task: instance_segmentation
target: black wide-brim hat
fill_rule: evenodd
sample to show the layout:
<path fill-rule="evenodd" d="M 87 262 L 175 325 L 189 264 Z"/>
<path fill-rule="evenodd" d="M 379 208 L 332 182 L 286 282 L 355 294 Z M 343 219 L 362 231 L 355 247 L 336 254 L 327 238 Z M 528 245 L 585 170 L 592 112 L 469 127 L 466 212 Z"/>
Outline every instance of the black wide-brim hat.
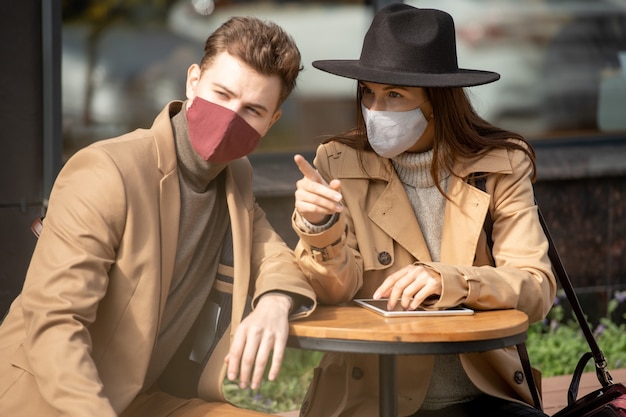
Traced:
<path fill-rule="evenodd" d="M 449 14 L 441 10 L 416 8 L 402 3 L 392 3 L 377 12 L 365 36 L 359 60 L 317 60 L 312 64 L 315 68 L 340 76 L 362 81 L 403 86 L 430 87 L 467 87 L 485 84 L 498 80 L 501 76 L 496 72 L 458 68 L 454 21 Z"/>

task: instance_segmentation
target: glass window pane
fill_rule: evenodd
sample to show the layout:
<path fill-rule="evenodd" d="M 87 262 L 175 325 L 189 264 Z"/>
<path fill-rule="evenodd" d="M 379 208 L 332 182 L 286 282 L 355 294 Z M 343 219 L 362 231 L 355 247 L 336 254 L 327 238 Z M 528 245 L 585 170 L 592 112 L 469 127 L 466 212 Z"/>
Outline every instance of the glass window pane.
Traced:
<path fill-rule="evenodd" d="M 274 21 L 285 28 L 296 39 L 302 54 L 304 67 L 296 90 L 283 106 L 284 114 L 257 151 L 313 150 L 323 135 L 341 132 L 354 124 L 355 110 L 354 101 L 356 82 L 313 69 L 311 62 L 317 59 L 358 58 L 363 38 L 375 10 L 389 1 L 292 1 L 156 0 L 119 2 L 75 0 L 64 2 L 63 53 L 63 108 L 65 149 L 70 153 L 90 142 L 150 125 L 154 117 L 169 100 L 185 98 L 184 84 L 188 65 L 201 59 L 203 43 L 207 35 L 231 15 L 253 15 Z M 626 0 L 404 0 L 417 7 L 444 9 L 454 17 L 457 31 L 458 62 L 461 68 L 484 69 L 500 72 L 502 78 L 494 83 L 467 89 L 479 113 L 493 124 L 522 133 L 529 138 L 564 137 L 611 134 L 626 131 Z"/>

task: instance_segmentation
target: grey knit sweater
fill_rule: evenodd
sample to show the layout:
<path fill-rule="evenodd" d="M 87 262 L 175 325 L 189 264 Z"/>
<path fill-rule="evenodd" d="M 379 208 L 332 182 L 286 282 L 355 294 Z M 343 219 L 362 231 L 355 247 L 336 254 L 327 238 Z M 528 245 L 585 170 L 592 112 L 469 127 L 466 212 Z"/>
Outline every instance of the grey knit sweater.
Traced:
<path fill-rule="evenodd" d="M 433 158 L 433 150 L 421 153 L 403 153 L 392 159 L 392 163 L 399 177 L 403 184 L 414 211 L 433 261 L 439 261 L 443 222 L 446 199 L 436 187 L 430 171 Z M 437 355 L 425 400 L 421 408 L 427 410 L 440 409 L 453 404 L 469 401 L 481 393 L 468 378 L 462 367 L 458 355 Z M 445 191 L 448 185 L 450 174 L 444 171 L 440 171 L 440 186 Z"/>

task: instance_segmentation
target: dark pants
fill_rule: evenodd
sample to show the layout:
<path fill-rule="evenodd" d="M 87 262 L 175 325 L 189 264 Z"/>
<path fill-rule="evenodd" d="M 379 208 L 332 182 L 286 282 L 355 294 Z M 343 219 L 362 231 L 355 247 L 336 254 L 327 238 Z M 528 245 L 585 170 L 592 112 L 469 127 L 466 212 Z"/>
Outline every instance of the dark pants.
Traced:
<path fill-rule="evenodd" d="M 419 410 L 410 417 L 547 417 L 546 414 L 531 406 L 501 399 L 485 395 L 483 395 L 471 401 L 437 410 Z"/>

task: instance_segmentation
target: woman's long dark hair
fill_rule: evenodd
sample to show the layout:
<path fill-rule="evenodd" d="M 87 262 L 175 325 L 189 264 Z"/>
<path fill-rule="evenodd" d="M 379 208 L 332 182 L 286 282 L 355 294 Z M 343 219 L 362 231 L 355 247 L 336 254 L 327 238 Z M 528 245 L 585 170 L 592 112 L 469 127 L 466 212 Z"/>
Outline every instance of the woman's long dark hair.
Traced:
<path fill-rule="evenodd" d="M 457 87 L 453 88 L 424 88 L 432 106 L 435 123 L 433 151 L 433 162 L 430 170 L 435 183 L 439 189 L 441 167 L 455 176 L 453 169 L 455 162 L 462 158 L 470 158 L 482 155 L 494 149 L 520 150 L 528 155 L 533 166 L 533 172 L 532 181 L 536 178 L 536 160 L 534 151 L 524 137 L 519 134 L 496 127 L 479 116 L 475 111 L 464 89 Z M 357 120 L 354 128 L 342 134 L 329 138 L 325 142 L 336 141 L 347 145 L 361 152 L 373 152 L 367 139 L 366 129 L 361 109 L 362 88 L 358 88 L 356 104 L 357 108 Z M 445 196 L 444 191 L 440 190 Z"/>

